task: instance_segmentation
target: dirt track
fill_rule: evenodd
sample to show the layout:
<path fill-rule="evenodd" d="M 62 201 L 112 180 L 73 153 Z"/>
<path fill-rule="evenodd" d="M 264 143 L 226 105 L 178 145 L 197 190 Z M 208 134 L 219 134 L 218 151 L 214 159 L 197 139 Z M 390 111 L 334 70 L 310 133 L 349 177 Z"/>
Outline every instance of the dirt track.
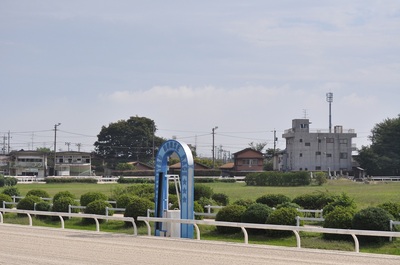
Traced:
<path fill-rule="evenodd" d="M 330 264 L 334 265 L 349 264 L 371 264 L 375 265 L 400 264 L 400 256 L 360 254 L 349 252 L 341 252 L 310 250 L 290 248 L 238 244 L 190 240 L 177 240 L 161 238 L 115 234 L 43 228 L 0 224 L 0 263 L 5 265 L 38 264 L 44 265 L 49 264 L 53 265 L 64 264 L 91 264 L 95 265 L 104 264 L 201 264 L 240 265 L 249 264 L 253 265 L 260 264 L 294 264 L 298 265 L 307 264 Z"/>

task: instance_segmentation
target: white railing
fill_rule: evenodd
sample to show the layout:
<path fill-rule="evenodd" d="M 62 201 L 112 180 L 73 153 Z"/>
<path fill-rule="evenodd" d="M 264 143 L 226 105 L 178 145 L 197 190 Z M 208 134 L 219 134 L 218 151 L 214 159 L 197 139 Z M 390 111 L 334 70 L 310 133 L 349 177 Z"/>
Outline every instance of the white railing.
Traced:
<path fill-rule="evenodd" d="M 312 213 L 319 216 L 320 217 L 304 217 L 296 216 L 296 226 L 300 227 L 300 221 L 307 221 L 322 222 L 326 219 L 323 218 L 323 209 L 319 210 L 300 209 L 297 209 L 298 212 L 305 213 Z"/>
<path fill-rule="evenodd" d="M 66 213 L 62 212 L 53 212 L 39 211 L 25 210 L 7 209 L 3 208 L 5 209 L 1 209 L 0 216 L 0 223 L 3 223 L 3 212 L 10 213 L 27 214 L 29 221 L 29 226 L 33 226 L 32 215 L 56 216 L 58 216 L 61 222 L 61 228 L 64 230 L 65 226 L 63 217 L 67 217 L 90 218 L 95 220 L 96 226 L 96 231 L 99 232 L 100 230 L 100 224 L 98 219 L 123 221 L 132 223 L 135 237 L 137 234 L 137 227 L 133 217 L 125 217 L 109 216 L 89 214 Z"/>
<path fill-rule="evenodd" d="M 200 241 L 200 231 L 198 225 L 206 225 L 217 226 L 234 227 L 241 228 L 244 235 L 244 243 L 248 245 L 248 234 L 246 229 L 250 228 L 253 229 L 265 229 L 275 230 L 292 231 L 295 235 L 297 244 L 297 248 L 301 248 L 301 243 L 300 232 L 309 232 L 333 234 L 351 235 L 353 237 L 355 244 L 355 252 L 359 253 L 359 242 L 357 236 L 369 236 L 392 237 L 400 237 L 400 232 L 377 231 L 365 230 L 358 230 L 338 229 L 314 227 L 305 227 L 289 226 L 279 225 L 261 224 L 243 223 L 225 222 L 215 221 L 199 220 L 177 219 L 167 218 L 145 217 L 138 217 L 137 220 L 140 221 L 144 221 L 147 227 L 148 231 L 148 236 L 151 236 L 151 229 L 150 222 L 162 222 L 173 223 L 190 224 L 194 225 L 196 232 L 196 239 Z"/>

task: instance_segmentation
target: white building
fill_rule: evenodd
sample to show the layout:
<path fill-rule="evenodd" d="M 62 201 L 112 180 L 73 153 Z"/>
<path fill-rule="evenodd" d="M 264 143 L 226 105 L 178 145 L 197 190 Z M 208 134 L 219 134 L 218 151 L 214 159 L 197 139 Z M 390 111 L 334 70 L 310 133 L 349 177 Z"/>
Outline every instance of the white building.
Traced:
<path fill-rule="evenodd" d="M 68 151 L 64 152 L 56 152 L 56 161 L 55 168 L 56 176 L 91 176 L 91 157 L 90 153 L 85 152 Z"/>
<path fill-rule="evenodd" d="M 285 131 L 282 137 L 286 139 L 286 149 L 283 153 L 279 165 L 279 170 L 288 171 L 328 171 L 326 172 L 336 171 L 347 172 L 352 170 L 352 151 L 356 149 L 352 142 L 352 138 L 357 136 L 353 129 L 343 130 L 342 126 L 335 126 L 333 132 L 323 132 L 321 131 L 311 132 L 309 127 L 310 123 L 308 119 L 293 119 L 291 128 Z"/>

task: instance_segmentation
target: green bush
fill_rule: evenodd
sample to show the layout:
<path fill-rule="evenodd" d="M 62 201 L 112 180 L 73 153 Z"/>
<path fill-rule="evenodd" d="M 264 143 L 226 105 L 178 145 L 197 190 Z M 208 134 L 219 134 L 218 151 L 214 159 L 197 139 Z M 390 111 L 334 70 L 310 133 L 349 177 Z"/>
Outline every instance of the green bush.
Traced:
<path fill-rule="evenodd" d="M 18 181 L 17 178 L 13 177 L 4 177 L 3 180 L 3 186 L 13 186 L 17 185 Z M 1 179 L 0 182 L 0 187 L 2 187 L 1 184 Z"/>
<path fill-rule="evenodd" d="M 140 216 L 147 216 L 147 210 L 150 209 L 154 209 L 154 203 L 151 201 L 147 199 L 143 198 L 135 197 L 130 204 L 126 206 L 126 209 L 124 215 L 126 217 L 133 217 L 138 227 L 144 225 L 144 222 L 140 221 L 140 222 L 137 221 L 137 217 Z M 130 222 L 126 222 L 126 226 L 127 225 L 131 226 L 132 224 Z"/>
<path fill-rule="evenodd" d="M 106 207 L 107 207 L 111 208 L 113 206 L 111 204 L 101 199 L 90 202 L 89 205 L 88 203 L 84 211 L 86 214 L 105 215 L 106 215 Z M 96 221 L 92 218 L 85 218 L 81 221 L 83 221 L 83 223 L 93 223 Z M 113 211 L 109 211 L 108 214 L 109 216 L 113 215 Z M 98 219 L 99 223 L 105 222 L 104 221 L 104 219 Z"/>
<path fill-rule="evenodd" d="M 135 197 L 137 197 L 136 195 L 130 194 L 123 194 L 119 196 L 116 201 L 117 203 L 117 207 L 120 208 L 126 208 L 126 206 L 130 204 Z"/>
<path fill-rule="evenodd" d="M 288 202 L 291 202 L 291 199 L 285 195 L 281 194 L 266 194 L 268 195 L 264 195 L 256 199 L 256 202 L 264 204 L 270 207 L 275 207 L 280 204 Z"/>
<path fill-rule="evenodd" d="M 208 198 L 212 198 L 213 193 L 213 189 L 211 187 L 200 184 L 195 184 L 194 187 L 194 199 L 195 201 L 198 200 L 203 197 Z"/>
<path fill-rule="evenodd" d="M 351 198 L 345 193 L 343 193 L 339 196 L 334 197 L 332 202 L 328 203 L 323 209 L 323 214 L 326 215 L 330 213 L 332 211 L 337 207 L 340 206 L 340 207 L 351 208 L 354 210 L 356 209 L 356 204 L 353 198 Z"/>
<path fill-rule="evenodd" d="M 243 206 L 235 205 L 228 205 L 220 210 L 217 214 L 215 219 L 216 221 L 235 222 L 241 222 L 241 217 L 244 212 L 247 209 Z M 240 232 L 241 230 L 240 228 L 234 227 L 217 226 L 217 232 L 223 234 L 227 234 Z"/>
<path fill-rule="evenodd" d="M 277 204 L 276 209 L 285 208 L 290 208 L 299 209 L 303 208 L 299 205 L 295 203 L 291 202 L 285 202 L 281 204 L 278 204 L 278 206 Z"/>
<path fill-rule="evenodd" d="M 365 230 L 386 231 L 390 231 L 390 220 L 393 220 L 393 216 L 382 208 L 374 207 L 369 207 L 356 213 L 352 221 L 352 228 L 358 230 Z M 383 237 L 365 236 L 359 236 L 360 241 L 367 242 L 382 242 L 388 238 Z"/>
<path fill-rule="evenodd" d="M 292 202 L 297 204 L 301 206 L 302 208 L 307 209 L 315 210 L 322 209 L 329 203 L 334 201 L 335 196 L 334 196 L 327 192 L 315 192 L 317 193 L 306 194 L 300 195 L 293 199 Z"/>
<path fill-rule="evenodd" d="M 19 201 L 16 208 L 18 209 L 25 210 L 34 210 L 34 207 L 35 203 L 38 203 L 43 201 L 40 197 L 31 195 L 33 196 L 27 196 Z"/>
<path fill-rule="evenodd" d="M 233 202 L 234 205 L 238 205 L 245 206 L 247 208 L 251 205 L 255 203 L 255 201 L 251 199 L 239 199 Z"/>
<path fill-rule="evenodd" d="M 305 171 L 293 172 L 283 172 L 270 171 L 266 172 L 261 172 L 251 173 L 246 175 L 245 180 L 246 185 L 251 186 L 303 186 L 311 184 L 311 178 L 310 173 Z"/>
<path fill-rule="evenodd" d="M 352 221 L 354 217 L 355 213 L 355 209 L 351 207 L 336 206 L 336 207 L 332 209 L 329 213 L 325 215 L 324 219 L 325 219 L 323 226 L 325 228 L 351 229 L 352 227 Z M 323 234 L 323 238 L 330 240 L 352 240 L 352 237 L 350 235 L 328 234 Z"/>
<path fill-rule="evenodd" d="M 5 179 L 3 175 L 0 175 L 0 187 L 4 187 L 5 185 Z"/>
<path fill-rule="evenodd" d="M 117 181 L 118 183 L 123 184 L 133 184 L 137 183 L 150 184 L 154 183 L 154 178 L 132 178 L 120 177 Z"/>
<path fill-rule="evenodd" d="M 49 198 L 50 196 L 48 192 L 44 190 L 38 189 L 34 189 L 27 192 L 26 196 L 35 196 L 43 198 Z"/>
<path fill-rule="evenodd" d="M 2 194 L 4 194 L 8 195 L 12 197 L 13 196 L 20 196 L 21 194 L 17 187 L 13 187 L 15 186 L 11 187 L 5 187 L 2 192 Z"/>
<path fill-rule="evenodd" d="M 241 222 L 246 223 L 248 223 L 265 224 L 269 215 L 273 212 L 273 209 L 268 206 L 264 204 L 259 203 L 255 203 L 255 204 L 250 205 L 244 212 L 241 217 Z M 247 229 L 249 233 L 253 234 L 260 233 L 259 229 Z M 262 232 L 265 233 L 264 229 Z"/>
<path fill-rule="evenodd" d="M 392 202 L 388 202 L 378 205 L 378 207 L 383 209 L 385 210 L 392 215 L 395 219 L 396 220 L 400 220 L 400 203 Z"/>
<path fill-rule="evenodd" d="M 214 193 L 211 198 L 215 201 L 216 201 L 218 205 L 220 205 L 225 206 L 229 204 L 229 199 L 228 195 L 227 195 L 223 193 Z"/>
<path fill-rule="evenodd" d="M 210 205 L 214 206 L 218 204 L 213 200 L 214 199 L 202 197 L 197 201 L 203 208 L 204 212 L 206 212 L 209 210 L 205 208 L 205 206 Z M 212 208 L 210 212 L 213 213 L 214 211 Z"/>
<path fill-rule="evenodd" d="M 38 202 L 36 205 L 36 211 L 50 211 L 51 207 L 50 203 L 49 203 L 45 201 L 40 201 L 42 202 Z"/>
<path fill-rule="evenodd" d="M 13 201 L 11 197 L 12 196 L 10 196 L 6 194 L 0 194 L 0 208 L 3 207 L 3 201 L 7 202 L 11 202 Z M 10 204 L 6 205 L 6 208 L 12 208 L 12 206 L 13 205 Z"/>
<path fill-rule="evenodd" d="M 53 196 L 53 202 L 54 202 L 61 198 L 62 197 L 68 197 L 74 199 L 75 199 L 75 195 L 74 195 L 69 191 L 61 191 L 57 193 Z"/>
<path fill-rule="evenodd" d="M 65 196 L 66 197 L 59 197 L 54 201 L 53 202 L 52 211 L 57 212 L 68 212 L 69 210 L 69 205 L 76 206 L 78 206 L 78 202 L 73 199 L 73 198 Z M 76 213 L 80 211 L 77 209 L 72 209 L 71 211 L 72 213 Z"/>
<path fill-rule="evenodd" d="M 47 184 L 58 183 L 82 183 L 97 184 L 98 180 L 95 178 L 79 178 L 61 177 L 46 177 L 45 180 Z"/>
<path fill-rule="evenodd" d="M 97 200 L 101 200 L 105 201 L 108 199 L 106 195 L 102 193 L 98 192 L 88 192 L 86 193 L 81 195 L 80 202 L 80 203 L 82 206 L 86 206 L 90 203 Z"/>
<path fill-rule="evenodd" d="M 327 173 L 323 172 L 314 172 L 313 174 L 315 183 L 320 186 L 321 186 L 326 183 L 327 183 Z"/>
<path fill-rule="evenodd" d="M 197 213 L 204 213 L 204 209 L 196 200 L 194 203 L 194 212 Z M 205 217 L 202 215 L 195 215 L 195 220 L 201 220 Z"/>
<path fill-rule="evenodd" d="M 267 224 L 281 225 L 296 226 L 296 216 L 300 215 L 298 211 L 296 209 L 292 208 L 281 208 L 274 211 L 268 216 L 267 220 Z M 284 237 L 288 236 L 293 235 L 293 231 L 291 231 L 269 230 L 266 231 L 266 232 L 268 236 L 275 237 Z"/>

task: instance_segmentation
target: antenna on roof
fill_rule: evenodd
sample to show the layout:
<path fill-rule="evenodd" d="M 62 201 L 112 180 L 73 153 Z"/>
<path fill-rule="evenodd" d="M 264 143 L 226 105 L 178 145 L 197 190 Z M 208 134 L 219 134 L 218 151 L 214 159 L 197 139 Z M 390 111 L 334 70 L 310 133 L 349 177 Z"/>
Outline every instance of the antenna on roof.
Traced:
<path fill-rule="evenodd" d="M 332 92 L 328 92 L 327 94 L 326 92 L 326 100 L 329 104 L 329 133 L 331 133 L 332 126 L 331 117 L 331 104 L 333 101 L 333 94 Z"/>
<path fill-rule="evenodd" d="M 308 119 L 307 109 L 303 109 L 303 117 L 304 119 Z"/>

